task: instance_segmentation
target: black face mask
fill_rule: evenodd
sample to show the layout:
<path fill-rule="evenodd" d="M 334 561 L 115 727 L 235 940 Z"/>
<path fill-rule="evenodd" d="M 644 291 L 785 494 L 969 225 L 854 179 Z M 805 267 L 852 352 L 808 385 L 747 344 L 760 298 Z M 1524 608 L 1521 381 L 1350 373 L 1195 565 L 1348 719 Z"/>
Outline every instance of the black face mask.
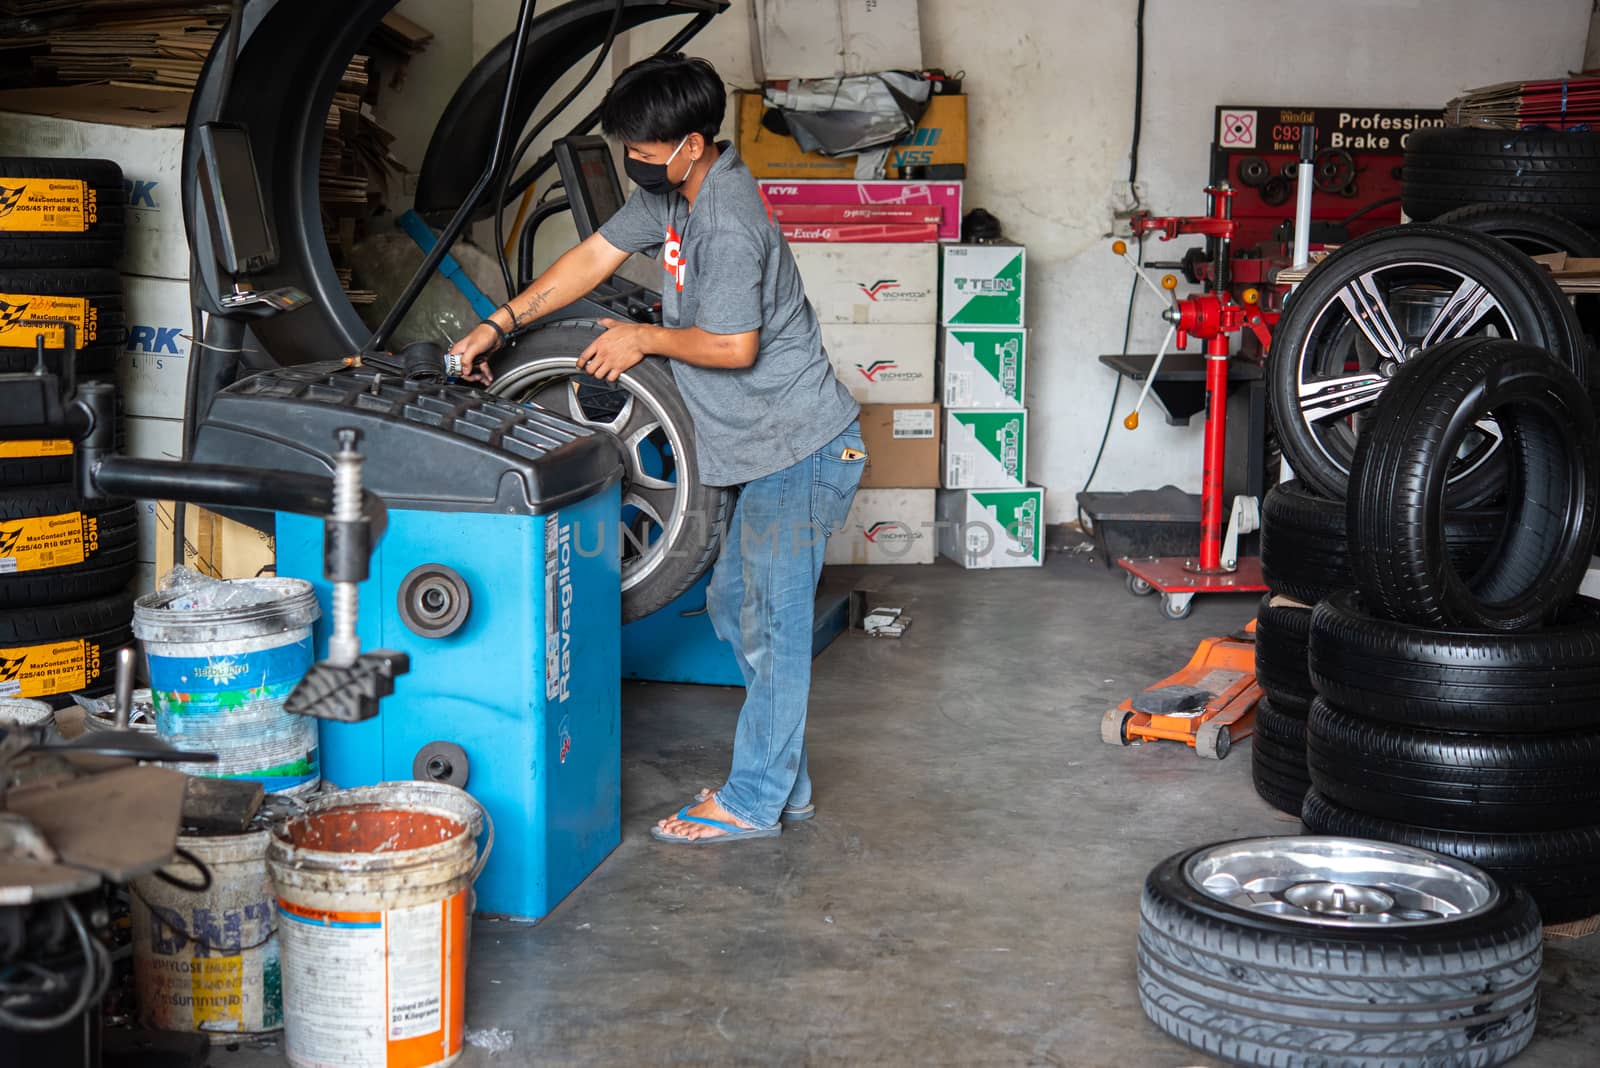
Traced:
<path fill-rule="evenodd" d="M 640 188 L 649 193 L 657 195 L 665 195 L 678 189 L 688 177 L 688 171 L 682 180 L 674 182 L 668 177 L 668 167 L 687 141 L 687 134 L 680 142 L 666 162 L 659 164 L 645 162 L 629 156 L 624 157 L 624 170 L 628 177 Z"/>

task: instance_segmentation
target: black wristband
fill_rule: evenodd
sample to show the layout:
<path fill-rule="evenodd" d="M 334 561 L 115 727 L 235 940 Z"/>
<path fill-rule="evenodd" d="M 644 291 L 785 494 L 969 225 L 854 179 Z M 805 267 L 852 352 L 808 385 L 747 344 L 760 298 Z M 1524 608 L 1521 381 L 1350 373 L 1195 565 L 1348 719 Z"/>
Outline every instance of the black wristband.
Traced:
<path fill-rule="evenodd" d="M 500 325 L 491 318 L 485 318 L 480 325 L 487 325 L 498 335 L 498 343 L 497 348 L 505 346 L 508 340 L 507 333 Z"/>

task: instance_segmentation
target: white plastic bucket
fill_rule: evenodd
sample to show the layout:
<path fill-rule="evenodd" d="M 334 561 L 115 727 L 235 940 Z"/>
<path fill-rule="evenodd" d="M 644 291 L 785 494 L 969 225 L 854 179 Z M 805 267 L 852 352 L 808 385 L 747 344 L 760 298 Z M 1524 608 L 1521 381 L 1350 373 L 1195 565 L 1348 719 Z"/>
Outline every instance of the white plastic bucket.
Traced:
<path fill-rule="evenodd" d="M 211 885 L 203 890 L 184 890 L 150 874 L 132 881 L 131 914 L 135 984 L 143 1025 L 160 1030 L 206 1032 L 216 1044 L 282 1029 L 282 1003 L 275 895 L 265 859 L 271 835 L 264 829 L 236 835 L 181 836 L 177 845 L 195 855 L 210 871 Z M 181 858 L 163 869 L 174 878 L 189 884 L 205 883 L 201 873 Z"/>
<path fill-rule="evenodd" d="M 275 829 L 267 857 L 278 900 L 287 1058 L 294 1068 L 430 1068 L 454 1063 L 462 1049 L 470 887 L 492 847 L 492 829 L 481 858 L 474 842 L 487 814 L 466 792 L 438 783 L 397 782 L 321 795 L 306 802 L 304 814 Z"/>
<path fill-rule="evenodd" d="M 311 625 L 321 614 L 310 584 L 297 578 L 239 579 L 225 584 L 268 594 L 268 601 L 220 608 L 190 607 L 186 591 L 162 591 L 136 600 L 133 630 L 143 645 L 150 676 L 158 734 L 178 749 L 218 753 L 218 763 L 176 765 L 187 774 L 258 781 L 269 792 L 314 793 L 320 779 L 316 720 L 286 713 L 283 703 L 313 663 Z"/>
<path fill-rule="evenodd" d="M 54 711 L 48 703 L 37 700 L 21 698 L 0 698 L 0 729 L 16 728 L 48 728 L 54 725 Z"/>

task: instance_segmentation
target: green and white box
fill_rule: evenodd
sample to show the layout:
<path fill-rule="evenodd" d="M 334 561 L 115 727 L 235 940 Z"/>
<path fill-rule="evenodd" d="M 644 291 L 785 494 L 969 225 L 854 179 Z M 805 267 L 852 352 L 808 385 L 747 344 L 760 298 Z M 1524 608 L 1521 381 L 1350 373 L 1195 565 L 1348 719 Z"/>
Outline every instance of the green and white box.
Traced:
<path fill-rule="evenodd" d="M 856 492 L 846 524 L 827 540 L 824 562 L 832 565 L 933 564 L 935 557 L 935 489 L 861 489 Z"/>
<path fill-rule="evenodd" d="M 942 486 L 946 489 L 1018 489 L 1027 487 L 1026 466 L 1027 410 L 946 409 L 943 446 L 944 458 Z"/>
<path fill-rule="evenodd" d="M 940 379 L 942 402 L 948 408 L 1016 409 L 1024 407 L 1027 331 L 1023 328 L 954 328 L 945 328 L 942 344 Z"/>
<path fill-rule="evenodd" d="M 974 326 L 1024 326 L 1025 282 L 1025 251 L 1022 246 L 1007 244 L 972 245 L 949 244 L 941 247 L 940 281 L 940 321 L 947 325 Z"/>
<path fill-rule="evenodd" d="M 940 553 L 968 569 L 991 569 L 1041 566 L 1044 554 L 1044 491 L 1042 487 L 1031 486 L 1024 489 L 940 491 L 937 498 L 938 548 Z"/>

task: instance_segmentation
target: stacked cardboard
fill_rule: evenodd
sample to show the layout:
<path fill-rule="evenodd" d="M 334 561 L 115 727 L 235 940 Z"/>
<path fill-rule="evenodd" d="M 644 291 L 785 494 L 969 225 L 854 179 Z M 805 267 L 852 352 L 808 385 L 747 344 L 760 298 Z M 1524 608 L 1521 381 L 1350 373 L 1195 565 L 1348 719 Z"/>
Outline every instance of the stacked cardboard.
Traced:
<path fill-rule="evenodd" d="M 941 345 L 939 374 L 944 410 L 942 489 L 937 500 L 939 552 L 970 569 L 1038 566 L 1043 558 L 1043 489 L 1027 482 L 1028 413 L 1025 402 L 1028 333 L 1025 326 L 1025 250 L 1016 244 L 944 245 L 940 269 Z"/>

